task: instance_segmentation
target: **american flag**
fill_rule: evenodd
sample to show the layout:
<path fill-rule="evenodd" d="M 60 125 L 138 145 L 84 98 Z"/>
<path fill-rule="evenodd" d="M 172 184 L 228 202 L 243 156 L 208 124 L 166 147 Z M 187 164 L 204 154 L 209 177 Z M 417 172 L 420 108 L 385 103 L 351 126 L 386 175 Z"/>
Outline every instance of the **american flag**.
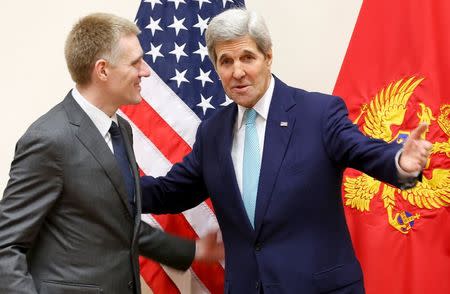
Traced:
<path fill-rule="evenodd" d="M 200 122 L 208 117 L 216 110 L 233 102 L 225 95 L 217 75 L 208 57 L 204 36 L 208 21 L 214 16 L 226 9 L 237 6 L 244 6 L 244 0 L 143 0 L 139 7 L 136 18 L 136 23 L 142 32 L 139 37 L 144 53 L 144 58 L 152 69 L 151 76 L 141 81 L 143 100 L 139 105 L 122 107 L 120 113 L 132 124 L 136 157 L 143 174 L 156 176 L 165 175 L 172 165 L 180 160 L 190 151 L 195 139 L 195 133 Z M 184 274 L 173 271 L 150 260 L 141 258 L 141 275 L 146 284 L 157 294 L 186 293 L 198 294 L 203 293 L 223 293 L 224 267 L 220 263 L 209 265 L 194 263 L 189 271 Z M 173 233 L 191 238 L 203 237 L 211 228 L 217 227 L 217 221 L 209 201 L 178 215 L 143 215 L 142 219 L 152 225 Z"/>

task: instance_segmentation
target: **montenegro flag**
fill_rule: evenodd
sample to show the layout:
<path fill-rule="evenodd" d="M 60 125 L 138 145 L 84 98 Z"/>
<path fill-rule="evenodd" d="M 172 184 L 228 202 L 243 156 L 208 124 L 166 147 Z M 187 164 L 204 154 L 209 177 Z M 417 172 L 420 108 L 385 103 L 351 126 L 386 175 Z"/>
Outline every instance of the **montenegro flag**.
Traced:
<path fill-rule="evenodd" d="M 368 294 L 439 294 L 450 293 L 450 0 L 364 0 L 333 94 L 344 97 L 350 112 L 350 117 L 363 133 L 369 136 L 400 144 L 408 138 L 410 132 L 421 122 L 429 123 L 425 136 L 433 145 L 432 154 L 423 175 L 422 181 L 414 189 L 402 191 L 354 170 L 347 170 L 343 182 L 343 202 L 356 253 L 363 267 L 365 286 Z"/>

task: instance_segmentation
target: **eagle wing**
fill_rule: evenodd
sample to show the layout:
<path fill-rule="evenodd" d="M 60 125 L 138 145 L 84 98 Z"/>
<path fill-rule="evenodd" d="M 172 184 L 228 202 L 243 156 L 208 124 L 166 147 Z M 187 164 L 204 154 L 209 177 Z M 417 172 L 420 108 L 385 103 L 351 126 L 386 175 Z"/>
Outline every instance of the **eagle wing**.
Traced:
<path fill-rule="evenodd" d="M 432 171 L 432 177 L 428 179 L 424 176 L 421 183 L 418 183 L 416 187 L 412 189 L 408 190 L 402 191 L 402 197 L 406 200 L 411 204 L 420 208 L 433 209 L 449 206 L 450 204 L 450 170 L 446 169 L 437 169 L 437 168 Z"/>
<path fill-rule="evenodd" d="M 346 177 L 344 182 L 345 200 L 345 205 L 358 209 L 360 211 L 370 211 L 370 202 L 375 195 L 379 190 L 381 183 L 373 178 L 365 174 L 363 174 L 355 178 L 350 177 Z"/>
<path fill-rule="evenodd" d="M 449 122 L 450 114 L 450 104 L 445 104 L 440 107 L 440 111 L 441 113 L 438 118 L 438 124 L 445 134 L 450 137 L 450 120 Z"/>
<path fill-rule="evenodd" d="M 406 111 L 406 104 L 416 88 L 424 78 L 417 78 L 414 76 L 406 80 L 402 79 L 396 82 L 390 83 L 387 87 L 382 89 L 371 101 L 368 107 L 367 114 L 365 117 L 365 123 L 363 129 L 366 134 L 373 138 L 380 139 L 389 142 L 393 139 L 392 133 L 390 127 L 393 124 L 402 124 Z M 392 121 L 394 117 L 395 121 Z"/>

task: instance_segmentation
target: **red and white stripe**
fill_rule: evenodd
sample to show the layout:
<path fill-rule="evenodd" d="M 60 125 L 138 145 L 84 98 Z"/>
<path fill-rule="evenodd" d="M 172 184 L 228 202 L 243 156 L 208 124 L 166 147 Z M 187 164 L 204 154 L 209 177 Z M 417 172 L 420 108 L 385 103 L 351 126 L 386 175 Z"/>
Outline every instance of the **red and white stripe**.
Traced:
<path fill-rule="evenodd" d="M 143 78 L 141 83 L 144 100 L 138 105 L 122 107 L 118 113 L 130 122 L 133 130 L 134 148 L 137 162 L 144 174 L 155 176 L 165 175 L 172 165 L 182 159 L 191 149 L 195 140 L 195 136 L 200 120 L 197 116 L 160 78 L 156 73 L 152 72 L 149 78 Z M 194 262 L 190 270 L 185 273 L 181 273 L 151 261 L 141 258 L 141 275 L 155 294 L 188 293 L 194 294 L 223 293 L 224 266 L 220 263 L 209 265 Z M 161 228 L 168 232 L 192 238 L 203 237 L 209 230 L 218 228 L 217 221 L 209 201 L 178 215 L 143 215 L 142 219 L 153 226 Z"/>

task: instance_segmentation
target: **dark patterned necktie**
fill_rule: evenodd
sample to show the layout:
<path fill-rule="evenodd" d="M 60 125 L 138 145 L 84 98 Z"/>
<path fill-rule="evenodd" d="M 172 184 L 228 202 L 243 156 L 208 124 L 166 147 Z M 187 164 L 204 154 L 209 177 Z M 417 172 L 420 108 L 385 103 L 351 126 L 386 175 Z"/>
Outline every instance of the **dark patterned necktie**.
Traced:
<path fill-rule="evenodd" d="M 122 135 L 118 126 L 115 122 L 112 122 L 109 132 L 110 133 L 115 157 L 124 179 L 125 184 L 128 197 L 128 201 L 134 218 L 136 211 L 134 198 L 135 186 L 134 178 L 132 172 L 127 154 Z"/>

